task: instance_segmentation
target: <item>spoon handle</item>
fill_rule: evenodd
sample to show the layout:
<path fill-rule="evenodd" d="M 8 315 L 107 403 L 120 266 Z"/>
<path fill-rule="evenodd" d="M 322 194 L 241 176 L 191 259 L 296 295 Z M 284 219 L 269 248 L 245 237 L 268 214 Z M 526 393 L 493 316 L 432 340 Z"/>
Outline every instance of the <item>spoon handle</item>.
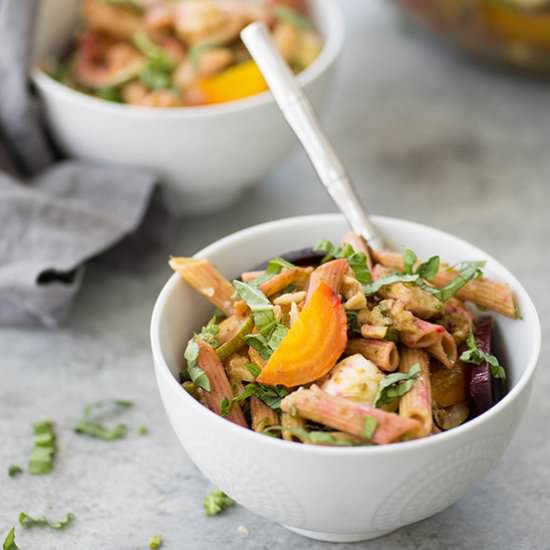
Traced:
<path fill-rule="evenodd" d="M 321 181 L 334 201 L 346 218 L 353 231 L 367 239 L 369 245 L 376 249 L 382 248 L 382 241 L 376 229 L 366 214 L 354 190 L 350 179 L 337 155 L 324 133 L 310 103 L 299 86 L 298 82 L 279 53 L 265 24 L 261 22 L 249 24 L 241 33 L 241 38 L 263 75 L 281 111 L 308 155 Z"/>

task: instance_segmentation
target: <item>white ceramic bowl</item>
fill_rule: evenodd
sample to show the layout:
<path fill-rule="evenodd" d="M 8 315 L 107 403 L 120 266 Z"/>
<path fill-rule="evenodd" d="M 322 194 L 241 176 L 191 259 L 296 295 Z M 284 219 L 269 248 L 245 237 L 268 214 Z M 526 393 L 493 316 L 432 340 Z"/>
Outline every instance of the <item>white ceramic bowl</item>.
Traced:
<path fill-rule="evenodd" d="M 295 139 L 282 117 L 270 93 L 212 106 L 176 108 L 172 109 L 137 107 L 115 104 L 85 95 L 60 84 L 37 68 L 33 73 L 33 78 L 43 102 L 48 126 L 56 142 L 66 154 L 91 161 L 142 166 L 153 169 L 161 175 L 169 194 L 167 203 L 181 212 L 198 213 L 219 209 L 236 199 L 245 188 L 259 181 L 296 144 Z M 312 16 L 323 37 L 324 47 L 318 59 L 298 77 L 314 106 L 320 109 L 327 98 L 337 58 L 343 46 L 345 27 L 339 3 L 333 0 L 309 0 Z M 74 33 L 78 0 L 41 0 L 36 59 L 38 63 L 57 58 Z"/>
<path fill-rule="evenodd" d="M 400 248 L 410 246 L 422 257 L 440 253 L 451 263 L 466 259 L 487 260 L 486 274 L 511 285 L 516 295 L 524 319 L 518 321 L 497 316 L 496 342 L 501 359 L 508 371 L 510 392 L 486 413 L 453 430 L 426 439 L 378 447 L 337 448 L 307 446 L 271 438 L 237 426 L 209 411 L 182 390 L 176 379 L 187 338 L 209 318 L 211 307 L 175 275 L 169 279 L 157 300 L 152 317 L 151 336 L 157 382 L 168 417 L 185 451 L 206 477 L 251 511 L 282 524 L 303 535 L 326 541 L 357 541 L 379 536 L 437 513 L 455 502 L 496 464 L 507 446 L 525 411 L 540 350 L 541 330 L 535 307 L 521 284 L 501 265 L 481 250 L 457 238 L 430 227 L 391 218 L 375 217 L 374 221 L 389 241 Z M 311 245 L 323 237 L 337 241 L 347 228 L 340 215 L 319 215 L 286 219 L 256 226 L 223 238 L 199 252 L 196 256 L 211 259 L 227 277 L 232 277 L 272 256 Z"/>

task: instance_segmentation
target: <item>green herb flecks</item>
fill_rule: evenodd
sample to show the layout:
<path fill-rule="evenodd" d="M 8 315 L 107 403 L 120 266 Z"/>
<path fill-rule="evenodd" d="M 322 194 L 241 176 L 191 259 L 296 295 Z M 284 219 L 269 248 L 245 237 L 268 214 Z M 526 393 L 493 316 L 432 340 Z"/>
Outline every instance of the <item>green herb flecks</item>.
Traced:
<path fill-rule="evenodd" d="M 167 51 L 150 39 L 148 35 L 142 32 L 139 32 L 134 35 L 133 40 L 134 44 L 139 51 L 145 55 L 147 61 L 140 75 L 140 80 L 143 85 L 152 90 L 166 90 L 174 88 L 172 73 L 177 65 L 177 61 L 171 57 Z"/>
<path fill-rule="evenodd" d="M 149 429 L 144 425 L 140 425 L 139 427 L 138 425 L 137 432 L 138 434 L 143 436 L 148 435 L 149 431 Z"/>
<path fill-rule="evenodd" d="M 212 516 L 216 515 L 220 513 L 224 510 L 234 505 L 236 503 L 222 491 L 218 489 L 215 489 L 205 497 L 203 503 L 204 511 L 206 516 Z"/>
<path fill-rule="evenodd" d="M 9 477 L 15 477 L 23 473 L 23 469 L 18 465 L 10 465 L 8 469 L 8 473 Z"/>
<path fill-rule="evenodd" d="M 363 285 L 363 290 L 366 295 L 369 296 L 373 295 L 379 292 L 382 287 L 398 283 L 416 283 L 419 279 L 419 275 L 415 274 L 403 274 L 395 273 L 384 277 L 380 278 L 376 280 L 371 283 Z"/>
<path fill-rule="evenodd" d="M 421 374 L 421 366 L 417 363 L 411 367 L 407 373 L 398 372 L 387 375 L 382 379 L 378 386 L 377 392 L 374 401 L 375 408 L 381 408 L 385 405 L 391 403 L 397 398 L 401 397 L 410 391 L 416 378 Z"/>
<path fill-rule="evenodd" d="M 326 254 L 320 263 L 325 263 L 333 259 L 338 259 L 343 258 L 347 259 L 352 269 L 357 280 L 362 284 L 369 284 L 372 280 L 372 276 L 367 265 L 367 260 L 365 254 L 355 251 L 353 247 L 349 244 L 344 245 L 341 249 L 328 240 L 321 240 L 314 246 L 314 250 Z"/>
<path fill-rule="evenodd" d="M 253 396 L 257 397 L 259 399 L 265 404 L 272 409 L 278 411 L 280 407 L 282 399 L 288 395 L 288 390 L 282 386 L 271 386 L 255 383 L 251 383 L 246 385 L 242 392 L 230 400 L 224 398 L 220 404 L 222 417 L 228 415 L 234 403 L 241 402 Z"/>
<path fill-rule="evenodd" d="M 358 318 L 358 312 L 354 310 L 346 310 L 347 322 L 347 327 L 350 332 L 354 334 L 361 334 L 361 327 Z"/>
<path fill-rule="evenodd" d="M 288 6 L 282 5 L 276 5 L 275 9 L 275 13 L 276 17 L 282 21 L 289 23 L 293 25 L 302 30 L 306 30 L 311 29 L 312 26 L 310 21 L 304 16 L 296 10 Z"/>
<path fill-rule="evenodd" d="M 109 101 L 118 103 L 122 103 L 123 99 L 121 94 L 119 88 L 114 86 L 110 86 L 112 87 L 107 87 L 99 88 L 95 90 L 95 95 L 100 98 Z"/>
<path fill-rule="evenodd" d="M 247 363 L 246 367 L 254 378 L 256 378 L 260 375 L 261 371 L 261 368 L 255 363 Z"/>
<path fill-rule="evenodd" d="M 219 334 L 219 327 L 216 316 L 213 316 L 208 322 L 205 326 L 203 326 L 200 332 L 196 337 L 208 343 L 213 347 L 218 347 L 218 342 L 215 337 Z"/>
<path fill-rule="evenodd" d="M 57 450 L 56 443 L 56 438 L 53 421 L 47 420 L 33 423 L 34 443 L 29 463 L 29 470 L 32 475 L 41 475 L 46 474 L 52 471 L 54 463 L 54 458 Z"/>
<path fill-rule="evenodd" d="M 157 550 L 161 548 L 163 544 L 163 537 L 160 535 L 153 535 L 149 540 L 149 548 L 152 550 Z"/>
<path fill-rule="evenodd" d="M 278 433 L 283 431 L 291 433 L 295 437 L 299 438 L 302 442 L 314 445 L 341 446 L 351 446 L 358 445 L 351 439 L 340 438 L 335 436 L 329 432 L 315 430 L 311 431 L 298 427 L 284 427 L 279 425 L 267 427 L 262 433 L 266 435 L 272 435 L 274 431 Z"/>
<path fill-rule="evenodd" d="M 133 406 L 133 402 L 126 400 L 103 400 L 98 402 L 88 405 L 83 408 L 82 418 L 78 421 L 74 428 L 76 433 L 99 439 L 106 441 L 112 441 L 126 437 L 127 429 L 126 425 L 121 423 L 115 424 L 105 424 L 104 420 L 116 418 L 125 410 Z"/>
<path fill-rule="evenodd" d="M 74 514 L 70 513 L 66 514 L 64 517 L 57 521 L 50 520 L 44 516 L 32 517 L 22 511 L 19 515 L 19 522 L 21 526 L 25 528 L 40 527 L 48 527 L 57 530 L 63 530 L 71 524 L 75 518 Z"/>
<path fill-rule="evenodd" d="M 220 46 L 214 43 L 203 42 L 198 44 L 193 45 L 189 50 L 188 54 L 192 66 L 195 71 L 198 71 L 200 67 L 200 59 L 204 53 Z"/>
<path fill-rule="evenodd" d="M 446 302 L 470 281 L 482 277 L 483 273 L 482 268 L 486 265 L 486 261 L 466 261 L 458 264 L 459 272 L 455 278 L 447 285 L 440 289 L 435 289 L 431 288 L 430 292 L 440 299 L 441 302 Z"/>
<path fill-rule="evenodd" d="M 372 440 L 377 429 L 379 424 L 378 420 L 372 416 L 365 416 L 363 430 L 361 435 L 367 439 Z"/>
<path fill-rule="evenodd" d="M 461 361 L 478 365 L 484 362 L 488 363 L 490 367 L 491 375 L 496 379 L 506 380 L 506 371 L 500 364 L 497 358 L 491 354 L 483 351 L 478 348 L 474 334 L 471 331 L 466 341 L 468 349 L 461 354 L 460 359 Z"/>
<path fill-rule="evenodd" d="M 8 532 L 3 542 L 2 550 L 20 550 L 15 541 L 15 529 L 13 526 Z"/>
<path fill-rule="evenodd" d="M 200 349 L 196 341 L 190 340 L 184 353 L 184 357 L 187 363 L 187 373 L 195 385 L 207 391 L 211 389 L 209 378 L 203 369 L 198 366 L 198 360 Z"/>
<path fill-rule="evenodd" d="M 259 352 L 262 357 L 267 360 L 280 344 L 288 332 L 288 328 L 283 324 L 277 321 L 273 310 L 273 306 L 269 300 L 259 289 L 252 285 L 237 280 L 233 282 L 237 295 L 246 302 L 252 312 L 254 323 L 257 331 L 244 336 L 245 342 Z"/>

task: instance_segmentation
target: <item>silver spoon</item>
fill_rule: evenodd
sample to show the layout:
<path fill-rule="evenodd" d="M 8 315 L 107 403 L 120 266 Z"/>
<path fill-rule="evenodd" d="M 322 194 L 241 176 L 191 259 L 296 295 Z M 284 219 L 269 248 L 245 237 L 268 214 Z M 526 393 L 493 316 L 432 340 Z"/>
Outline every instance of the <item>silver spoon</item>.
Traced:
<path fill-rule="evenodd" d="M 305 150 L 321 181 L 355 233 L 364 237 L 373 249 L 382 249 L 383 243 L 380 234 L 369 219 L 356 194 L 350 178 L 320 126 L 318 119 L 312 107 L 286 63 L 279 53 L 266 25 L 262 22 L 254 22 L 241 31 L 241 38 L 263 75 L 282 113 Z"/>

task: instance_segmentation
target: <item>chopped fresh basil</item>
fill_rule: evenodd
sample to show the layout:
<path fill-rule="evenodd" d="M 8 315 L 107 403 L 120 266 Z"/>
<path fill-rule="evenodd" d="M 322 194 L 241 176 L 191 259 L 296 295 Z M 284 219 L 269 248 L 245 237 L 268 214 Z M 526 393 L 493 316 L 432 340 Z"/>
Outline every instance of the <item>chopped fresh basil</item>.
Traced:
<path fill-rule="evenodd" d="M 149 429 L 144 425 L 140 425 L 139 427 L 138 425 L 137 432 L 138 434 L 144 436 L 148 434 L 149 433 Z"/>
<path fill-rule="evenodd" d="M 109 101 L 118 103 L 122 103 L 123 99 L 119 89 L 114 86 L 99 88 L 95 90 L 95 95 L 100 98 Z"/>
<path fill-rule="evenodd" d="M 425 262 L 424 262 L 417 268 L 416 273 L 423 279 L 430 281 L 436 276 L 439 270 L 440 264 L 440 260 L 439 256 L 432 256 Z"/>
<path fill-rule="evenodd" d="M 130 7 L 136 10 L 142 11 L 143 10 L 143 6 L 140 0 L 103 0 L 103 2 L 110 5 L 119 6 L 123 6 Z"/>
<path fill-rule="evenodd" d="M 378 386 L 376 395 L 374 401 L 374 405 L 376 408 L 380 408 L 392 402 L 397 398 L 401 397 L 410 391 L 416 378 L 421 374 L 421 366 L 417 363 L 411 367 L 407 373 L 398 372 L 387 375 L 382 379 Z"/>
<path fill-rule="evenodd" d="M 53 468 L 55 454 L 57 449 L 56 444 L 56 439 L 53 422 L 47 420 L 38 422 L 33 425 L 34 439 L 34 443 L 29 462 L 29 470 L 32 475 L 42 475 L 51 472 Z"/>
<path fill-rule="evenodd" d="M 157 550 L 161 548 L 163 544 L 163 539 L 161 535 L 153 535 L 149 540 L 149 548 L 152 550 Z"/>
<path fill-rule="evenodd" d="M 206 516 L 213 516 L 218 514 L 224 510 L 234 505 L 236 503 L 222 491 L 218 489 L 215 489 L 205 497 L 203 503 L 204 511 Z"/>
<path fill-rule="evenodd" d="M 8 532 L 3 542 L 2 550 L 20 550 L 15 541 L 15 529 L 13 526 Z"/>
<path fill-rule="evenodd" d="M 257 364 L 253 363 L 248 363 L 246 366 L 249 371 L 254 378 L 255 378 L 260 375 L 261 371 L 261 369 Z"/>
<path fill-rule="evenodd" d="M 461 354 L 460 359 L 461 361 L 478 365 L 484 362 L 489 363 L 491 374 L 495 379 L 506 379 L 506 371 L 500 364 L 498 360 L 494 355 L 484 352 L 478 348 L 474 334 L 471 331 L 466 341 L 468 349 Z"/>
<path fill-rule="evenodd" d="M 266 270 L 268 273 L 272 273 L 276 274 L 280 273 L 283 269 L 297 269 L 295 265 L 281 257 L 274 257 L 268 262 Z"/>
<path fill-rule="evenodd" d="M 252 312 L 260 312 L 269 311 L 274 308 L 268 298 L 264 295 L 262 291 L 252 285 L 236 280 L 232 282 L 238 296 L 248 305 Z"/>
<path fill-rule="evenodd" d="M 349 264 L 352 269 L 357 280 L 362 284 L 366 284 L 372 282 L 372 277 L 369 269 L 367 265 L 367 260 L 364 253 L 355 251 L 351 244 L 347 244 L 340 248 L 335 245 L 331 242 L 327 240 L 320 240 L 314 247 L 315 252 L 323 252 L 325 255 L 321 261 L 322 264 L 336 258 L 343 258 L 347 259 Z"/>
<path fill-rule="evenodd" d="M 378 427 L 379 422 L 375 417 L 368 415 L 370 416 L 365 416 L 363 430 L 361 435 L 367 439 L 372 440 L 375 432 Z"/>
<path fill-rule="evenodd" d="M 466 261 L 458 264 L 459 272 L 456 277 L 446 286 L 440 289 L 435 289 L 429 286 L 430 292 L 436 296 L 441 302 L 446 302 L 452 297 L 471 280 L 479 278 L 483 275 L 482 268 L 486 265 L 486 261 Z"/>
<path fill-rule="evenodd" d="M 417 256 L 415 252 L 407 248 L 403 254 L 403 260 L 404 264 L 403 273 L 408 275 L 413 274 L 413 269 L 414 265 L 417 260 Z"/>
<path fill-rule="evenodd" d="M 18 465 L 10 465 L 8 469 L 8 473 L 9 477 L 15 477 L 20 474 L 23 473 L 23 469 Z"/>
<path fill-rule="evenodd" d="M 416 282 L 420 279 L 418 274 L 405 274 L 395 273 L 384 277 L 380 278 L 370 283 L 363 285 L 363 290 L 366 295 L 369 296 L 373 295 L 380 291 L 382 287 L 390 285 L 397 283 L 405 283 Z"/>
<path fill-rule="evenodd" d="M 359 323 L 357 315 L 358 315 L 357 311 L 353 310 L 346 310 L 347 322 L 348 331 L 355 334 L 361 334 L 361 327 Z"/>
<path fill-rule="evenodd" d="M 194 340 L 190 340 L 184 353 L 184 357 L 187 363 L 187 372 L 193 383 L 197 386 L 207 391 L 211 389 L 209 378 L 203 369 L 198 366 L 198 360 L 200 348 Z"/>
<path fill-rule="evenodd" d="M 146 65 L 139 76 L 140 82 L 146 87 L 151 90 L 170 90 L 173 86 L 173 82 L 171 74 L 154 66 Z"/>
<path fill-rule="evenodd" d="M 241 402 L 253 396 L 256 397 L 273 410 L 280 410 L 281 400 L 288 395 L 288 390 L 282 386 L 271 386 L 255 383 L 250 383 L 245 386 L 244 391 L 231 399 L 232 400 L 223 399 L 220 405 L 222 416 L 226 416 L 230 411 L 234 403 Z"/>
<path fill-rule="evenodd" d="M 147 34 L 143 32 L 136 32 L 133 37 L 133 42 L 136 48 L 147 58 L 149 67 L 157 70 L 166 72 L 174 70 L 177 66 L 177 61 L 171 57 L 167 51 L 151 40 Z"/>
<path fill-rule="evenodd" d="M 196 337 L 208 343 L 213 347 L 218 347 L 218 342 L 215 337 L 219 334 L 219 327 L 216 316 L 212 316 L 211 318 L 205 326 L 203 326 L 200 332 Z"/>
<path fill-rule="evenodd" d="M 125 424 L 106 425 L 102 420 L 119 416 L 123 411 L 133 406 L 133 402 L 128 400 L 102 400 L 88 405 L 83 408 L 82 417 L 73 428 L 76 433 L 107 441 L 112 441 L 126 437 L 127 432 L 127 428 Z"/>
<path fill-rule="evenodd" d="M 262 433 L 270 435 L 274 432 L 286 431 L 297 437 L 302 441 L 310 444 L 319 445 L 348 446 L 352 446 L 356 444 L 350 439 L 348 440 L 336 437 L 329 432 L 323 431 L 309 431 L 303 428 L 297 427 L 285 427 L 278 425 L 276 426 L 271 426 L 265 429 Z"/>
<path fill-rule="evenodd" d="M 275 13 L 276 17 L 282 21 L 289 23 L 303 30 L 307 30 L 311 28 L 311 24 L 309 20 L 304 16 L 296 10 L 289 6 L 283 5 L 276 5 L 275 9 Z"/>
<path fill-rule="evenodd" d="M 74 514 L 70 513 L 66 514 L 64 517 L 57 521 L 52 521 L 43 516 L 41 516 L 34 518 L 23 512 L 19 513 L 19 522 L 21 526 L 25 528 L 40 527 L 48 527 L 57 530 L 61 530 L 70 525 L 75 518 Z"/>

